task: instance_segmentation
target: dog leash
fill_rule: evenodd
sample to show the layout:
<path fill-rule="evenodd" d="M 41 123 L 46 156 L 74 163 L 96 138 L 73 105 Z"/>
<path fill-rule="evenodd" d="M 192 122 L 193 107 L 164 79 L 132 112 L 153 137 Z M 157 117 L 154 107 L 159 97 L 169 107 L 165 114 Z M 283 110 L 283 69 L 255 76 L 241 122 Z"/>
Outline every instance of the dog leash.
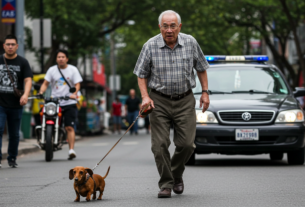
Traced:
<path fill-rule="evenodd" d="M 149 103 L 147 106 L 142 109 L 140 113 L 133 122 L 122 136 L 114 145 L 108 152 L 95 166 L 92 170 L 93 172 L 94 170 L 106 157 L 115 147 L 121 140 L 124 136 L 130 129 L 135 123 L 145 110 L 147 110 L 147 109 L 150 105 Z"/>

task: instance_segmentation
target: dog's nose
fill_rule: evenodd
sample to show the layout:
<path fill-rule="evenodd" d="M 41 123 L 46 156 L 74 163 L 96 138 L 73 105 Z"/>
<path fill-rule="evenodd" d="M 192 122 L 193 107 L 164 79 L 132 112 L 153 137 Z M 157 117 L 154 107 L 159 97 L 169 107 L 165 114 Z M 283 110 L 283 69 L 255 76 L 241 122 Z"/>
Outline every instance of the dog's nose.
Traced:
<path fill-rule="evenodd" d="M 78 181 L 78 178 L 75 178 L 75 181 Z"/>

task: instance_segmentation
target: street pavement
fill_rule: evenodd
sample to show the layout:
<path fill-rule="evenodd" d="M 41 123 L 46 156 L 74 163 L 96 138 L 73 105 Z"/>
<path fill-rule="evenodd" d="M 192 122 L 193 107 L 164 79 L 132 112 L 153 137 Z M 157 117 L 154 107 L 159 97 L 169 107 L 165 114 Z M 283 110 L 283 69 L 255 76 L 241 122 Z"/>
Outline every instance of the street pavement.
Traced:
<path fill-rule="evenodd" d="M 99 166 L 94 172 L 104 176 L 109 165 L 111 168 L 108 176 L 105 180 L 106 185 L 102 201 L 95 201 L 87 202 L 83 196 L 80 203 L 73 202 L 76 196 L 73 187 L 73 181 L 68 178 L 69 170 L 76 166 L 93 167 L 107 152 L 118 139 L 120 135 L 109 135 L 85 137 L 76 143 L 77 158 L 71 161 L 67 161 L 68 151 L 67 145 L 61 151 L 55 152 L 53 161 L 48 163 L 44 161 L 44 150 L 20 156 L 17 161 L 19 167 L 15 169 L 8 167 L 7 163 L 3 161 L 0 171 L 0 206 L 41 206 L 45 207 L 52 206 L 143 206 L 214 206 L 219 207 L 235 206 L 305 206 L 305 166 L 289 166 L 286 161 L 286 155 L 283 161 L 270 161 L 268 155 L 248 156 L 199 155 L 195 166 L 187 166 L 184 175 L 185 190 L 181 196 L 173 194 L 171 199 L 157 199 L 159 177 L 150 148 L 150 136 L 141 130 L 139 134 L 131 136 L 127 134 L 117 146 Z M 171 146 L 169 151 L 173 152 L 175 147 Z"/>

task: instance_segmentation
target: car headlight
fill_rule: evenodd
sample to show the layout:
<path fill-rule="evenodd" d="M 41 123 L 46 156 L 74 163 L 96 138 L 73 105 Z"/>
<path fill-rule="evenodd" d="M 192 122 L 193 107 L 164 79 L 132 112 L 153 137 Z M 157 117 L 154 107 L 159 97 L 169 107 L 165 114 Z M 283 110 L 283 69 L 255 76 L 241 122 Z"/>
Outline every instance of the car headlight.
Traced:
<path fill-rule="evenodd" d="M 218 123 L 218 122 L 215 116 L 212 112 L 208 111 L 204 111 L 206 112 L 202 113 L 202 110 L 196 110 L 196 122 L 199 123 Z"/>
<path fill-rule="evenodd" d="M 56 104 L 52 103 L 49 103 L 45 105 L 45 111 L 47 115 L 51 116 L 55 114 L 56 112 Z"/>
<path fill-rule="evenodd" d="M 297 109 L 298 110 L 289 110 L 280 112 L 276 119 L 275 123 L 283 123 L 300 122 L 304 122 L 304 116 L 302 111 Z"/>

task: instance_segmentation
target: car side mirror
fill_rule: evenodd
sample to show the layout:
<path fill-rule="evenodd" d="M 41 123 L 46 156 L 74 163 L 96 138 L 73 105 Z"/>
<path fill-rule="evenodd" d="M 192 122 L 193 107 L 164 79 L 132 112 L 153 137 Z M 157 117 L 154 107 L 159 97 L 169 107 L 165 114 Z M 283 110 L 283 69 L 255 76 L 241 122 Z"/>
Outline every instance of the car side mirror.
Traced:
<path fill-rule="evenodd" d="M 293 91 L 294 97 L 298 97 L 305 96 L 305 88 L 301 87 L 296 87 L 294 93 Z"/>
<path fill-rule="evenodd" d="M 40 84 L 35 84 L 33 85 L 35 90 L 39 91 L 41 86 Z"/>

